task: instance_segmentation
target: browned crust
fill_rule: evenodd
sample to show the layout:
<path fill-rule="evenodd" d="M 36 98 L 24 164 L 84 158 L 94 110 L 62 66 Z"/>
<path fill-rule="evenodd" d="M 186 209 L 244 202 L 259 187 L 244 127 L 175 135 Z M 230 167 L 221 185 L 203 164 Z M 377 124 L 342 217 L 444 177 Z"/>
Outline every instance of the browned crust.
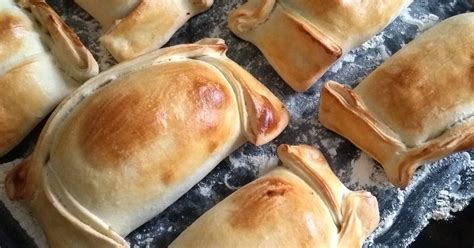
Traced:
<path fill-rule="evenodd" d="M 415 170 L 423 164 L 438 158 L 446 156 L 453 152 L 460 151 L 474 146 L 474 125 L 461 125 L 448 132 L 417 147 L 409 148 L 401 141 L 398 138 L 387 135 L 390 129 L 385 125 L 374 118 L 366 108 L 357 95 L 350 89 L 342 85 L 335 82 L 327 82 L 322 88 L 319 119 L 324 126 L 348 139 L 358 147 L 380 163 L 383 167 L 391 183 L 398 187 L 403 188 L 407 186 Z"/>
<path fill-rule="evenodd" d="M 289 113 L 285 106 L 280 102 L 275 100 L 273 95 L 265 95 L 260 92 L 254 90 L 254 87 L 248 87 L 250 86 L 245 84 L 241 86 L 244 88 L 244 96 L 248 122 L 246 131 L 247 137 L 253 143 L 258 146 L 267 143 L 275 138 L 285 129 L 288 124 L 289 118 Z"/>
<path fill-rule="evenodd" d="M 214 154 L 229 142 L 229 138 L 241 131 L 238 123 L 239 115 L 234 93 L 231 88 L 216 69 L 197 61 L 193 61 L 165 63 L 143 69 L 136 73 L 130 73 L 124 78 L 116 80 L 113 85 L 104 88 L 89 98 L 81 107 L 80 112 L 63 124 L 70 127 L 60 134 L 63 143 L 55 146 L 55 154 L 65 153 L 58 147 L 68 147 L 68 142 L 77 130 L 79 148 L 90 166 L 100 170 L 107 168 L 113 171 L 131 167 L 140 176 L 133 181 L 138 184 L 148 185 L 160 183 L 167 185 L 175 185 L 184 180 L 202 165 L 197 161 L 206 161 L 209 155 Z M 164 154 L 158 151 L 154 155 L 142 153 L 143 148 L 153 146 L 168 152 Z M 173 144 L 154 146 L 161 138 L 173 136 Z M 150 178 L 162 179 L 151 184 Z M 143 87 L 133 86 L 140 80 Z M 166 94 L 159 94 L 161 89 L 166 89 Z M 142 162 L 145 156 L 148 162 Z M 181 118 L 186 115 L 186 122 Z M 126 163 L 122 161 L 139 161 Z M 189 140 L 197 141 L 190 144 Z M 188 75 L 182 77 L 183 72 Z"/>
<path fill-rule="evenodd" d="M 246 185 L 225 199 L 198 219 L 194 224 L 188 227 L 169 247 L 197 247 L 232 247 L 236 246 L 251 247 L 360 247 L 365 239 L 377 226 L 379 219 L 377 199 L 368 192 L 354 192 L 347 189 L 332 171 L 320 151 L 310 146 L 304 145 L 281 145 L 278 149 L 278 155 L 286 168 L 279 167 L 258 179 Z M 341 216 L 340 220 L 335 220 L 331 214 L 334 210 Z M 328 205 L 328 195 L 332 200 L 332 206 Z"/>
<path fill-rule="evenodd" d="M 165 1 L 142 0 L 139 5 L 126 16 L 110 28 L 107 31 L 100 39 L 101 42 L 116 60 L 120 62 L 134 58 L 158 48 L 162 47 L 171 37 L 187 20 L 193 16 L 209 9 L 213 3 L 213 0 L 189 0 L 192 4 L 189 9 L 176 9 Z"/>
<path fill-rule="evenodd" d="M 23 19 L 19 17 L 5 11 L 1 11 L 0 15 L 0 29 L 1 45 L 2 49 L 0 49 L 0 57 L 4 57 L 8 56 L 14 52 L 21 47 L 21 43 L 17 41 L 23 38 L 27 34 L 28 24 L 24 23 Z"/>
<path fill-rule="evenodd" d="M 303 23 L 299 23 L 297 27 L 298 30 L 301 31 L 301 34 L 305 35 L 310 38 L 313 42 L 319 45 L 325 52 L 326 53 L 333 56 L 333 57 L 337 59 L 341 57 L 342 55 L 342 49 L 330 38 L 324 34 L 318 29 L 307 24 Z"/>
<path fill-rule="evenodd" d="M 237 35 L 245 33 L 250 31 L 256 27 L 266 22 L 273 10 L 277 0 L 263 0 L 261 1 L 248 1 L 243 5 L 239 8 L 233 11 L 230 15 L 228 20 L 229 24 L 229 28 Z"/>
<path fill-rule="evenodd" d="M 198 10 L 202 12 L 207 10 L 208 9 L 213 5 L 214 0 L 190 0 L 191 2 Z"/>
<path fill-rule="evenodd" d="M 460 125 L 440 136 L 418 147 L 413 148 L 407 151 L 400 159 L 397 163 L 398 173 L 400 176 L 398 183 L 393 183 L 397 186 L 402 187 L 406 187 L 411 179 L 416 169 L 426 163 L 432 161 L 437 160 L 449 155 L 449 154 L 461 151 L 474 147 L 474 120 L 470 120 L 470 125 Z"/>
<path fill-rule="evenodd" d="M 272 218 L 272 211 L 277 211 L 279 206 L 285 199 L 285 194 L 291 194 L 294 190 L 292 184 L 278 178 L 269 178 L 267 179 L 254 182 L 249 190 L 251 190 L 251 194 L 237 194 L 233 201 L 237 203 L 237 204 L 242 203 L 229 220 L 231 226 L 236 229 L 247 230 L 253 230 L 258 229 L 261 224 L 265 222 L 265 218 Z"/>
<path fill-rule="evenodd" d="M 380 123 L 372 117 L 358 97 L 352 90 L 343 85 L 333 81 L 324 84 L 321 91 L 321 100 L 319 112 L 319 119 L 324 126 L 338 133 L 345 133 L 344 136 L 358 146 L 364 146 L 364 151 L 380 162 L 389 160 L 393 151 L 404 149 L 404 145 L 396 138 L 388 136 L 382 129 L 384 125 Z"/>
<path fill-rule="evenodd" d="M 43 0 L 31 0 L 27 1 L 23 1 L 21 5 L 25 8 L 29 8 L 35 17 L 45 29 L 47 36 L 50 38 L 49 45 L 53 53 L 60 63 L 60 66 L 77 81 L 82 82 L 97 74 L 98 72 L 98 67 L 97 63 L 90 52 L 82 43 L 79 38 L 54 10 Z"/>
<path fill-rule="evenodd" d="M 204 39 L 192 44 L 185 44 L 161 49 L 145 55 L 139 60 L 133 60 L 121 63 L 117 65 L 105 72 L 100 74 L 88 85 L 84 85 L 75 91 L 62 101 L 49 118 L 39 138 L 32 156 L 33 157 L 40 161 L 45 159 L 54 137 L 55 128 L 63 122 L 66 115 L 78 104 L 83 100 L 85 96 L 91 94 L 98 89 L 107 85 L 112 81 L 123 74 L 124 69 L 131 67 L 133 68 L 140 67 L 140 61 L 153 61 L 157 63 L 168 60 L 173 56 L 183 54 L 185 54 L 192 58 L 202 56 L 202 54 L 207 54 L 213 56 L 224 56 L 227 46 L 222 39 Z"/>
<path fill-rule="evenodd" d="M 49 98 L 44 92 L 42 92 L 35 75 L 37 69 L 38 63 L 42 63 L 42 61 L 36 61 L 33 59 L 11 69 L 6 73 L 0 76 L 0 91 L 2 95 L 0 99 L 0 156 L 4 155 L 19 143 L 50 110 L 48 106 Z"/>
<path fill-rule="evenodd" d="M 338 247 L 360 247 L 365 239 L 377 226 L 379 222 L 379 216 L 377 199 L 368 192 L 363 191 L 355 192 L 348 190 L 337 177 L 333 172 L 323 155 L 319 150 L 307 145 L 290 146 L 285 144 L 278 147 L 278 155 L 282 161 L 284 166 L 288 168 L 306 182 L 324 201 L 333 216 L 334 224 L 338 227 L 340 238 Z"/>
<path fill-rule="evenodd" d="M 143 53 L 145 49 L 149 50 L 153 48 L 151 44 L 148 48 L 139 47 L 130 39 L 125 37 L 125 41 L 122 45 L 122 49 L 118 48 L 113 42 L 121 36 L 126 36 L 125 32 L 129 30 L 133 30 L 133 28 L 140 24 L 141 20 L 147 18 L 154 9 L 152 1 L 148 0 L 143 0 L 130 13 L 121 20 L 117 20 L 115 24 L 106 31 L 102 37 L 101 35 L 100 41 L 103 45 L 117 61 L 121 62 L 135 57 Z M 171 23 L 171 20 L 167 21 Z M 163 25 L 169 25 L 168 23 Z M 160 46 L 155 47 L 159 48 Z"/>
<path fill-rule="evenodd" d="M 295 146 L 283 145 L 278 146 L 278 156 L 282 161 L 284 166 L 289 168 L 296 174 L 307 182 L 321 197 L 327 205 L 333 217 L 335 223 L 339 228 L 342 221 L 342 212 L 339 210 L 342 203 L 345 189 L 341 182 L 333 175 L 325 159 L 320 151 L 306 145 Z M 307 162 L 308 157 L 311 157 L 311 164 Z M 307 153 L 313 153 L 310 155 Z"/>
<path fill-rule="evenodd" d="M 38 170 L 35 169 L 30 162 L 30 158 L 29 157 L 20 164 L 7 173 L 5 180 L 5 187 L 8 198 L 11 200 L 30 199 L 33 195 L 36 190 L 37 180 L 38 174 Z"/>
<path fill-rule="evenodd" d="M 362 247 L 364 241 L 369 234 L 373 232 L 378 225 L 380 220 L 378 203 L 376 198 L 368 192 L 362 191 L 358 191 L 356 192 L 350 192 L 344 199 L 343 205 L 341 206 L 343 218 L 339 233 L 340 237 L 338 247 L 342 248 L 349 247 Z"/>
<path fill-rule="evenodd" d="M 265 1 L 259 5 L 253 1 L 249 1 L 245 4 L 230 14 L 229 27 L 236 35 L 243 39 L 250 41 L 260 49 L 264 55 L 282 78 L 296 91 L 301 92 L 305 91 L 311 87 L 343 53 L 341 46 L 330 37 L 325 34 L 303 17 L 292 11 L 273 1 Z M 293 37 L 289 45 L 289 37 Z"/>
<path fill-rule="evenodd" d="M 280 100 L 270 91 L 250 74 L 234 62 L 228 59 L 222 60 L 211 59 L 213 58 L 201 58 L 208 61 L 220 70 L 232 85 L 238 100 L 239 104 L 242 125 L 247 139 L 254 144 L 258 146 L 267 143 L 277 137 L 286 127 L 289 121 L 289 112 Z"/>

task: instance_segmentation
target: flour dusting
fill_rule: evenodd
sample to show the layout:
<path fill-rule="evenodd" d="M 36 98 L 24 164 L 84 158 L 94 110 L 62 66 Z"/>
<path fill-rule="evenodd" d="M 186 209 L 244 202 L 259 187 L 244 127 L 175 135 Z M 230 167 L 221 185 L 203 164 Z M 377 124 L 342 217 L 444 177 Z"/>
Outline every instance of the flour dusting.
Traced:
<path fill-rule="evenodd" d="M 273 168 L 277 167 L 279 160 L 275 154 L 261 153 L 263 154 L 255 154 L 248 156 L 242 155 L 244 154 L 234 153 L 228 158 L 233 168 L 246 167 L 252 167 L 257 168 L 258 173 L 256 174 L 259 176 L 263 175 Z"/>
<path fill-rule="evenodd" d="M 331 66 L 329 70 L 334 73 L 336 73 L 344 66 L 342 65 L 347 65 L 354 62 L 356 57 L 356 56 L 354 53 L 350 52 L 346 54 L 333 65 Z"/>
<path fill-rule="evenodd" d="M 437 208 L 433 213 L 433 219 L 438 220 L 444 220 L 452 218 L 452 213 L 460 211 L 466 207 L 469 203 L 470 197 L 467 197 L 464 195 L 452 192 L 445 190 L 440 191 L 436 200 L 436 204 Z"/>
<path fill-rule="evenodd" d="M 386 188 L 391 186 L 382 168 L 371 158 L 367 154 L 362 152 L 358 158 L 352 161 L 351 165 L 349 167 L 351 171 L 348 186 L 354 189 L 361 190 L 365 189 L 368 187 Z M 341 171 L 340 177 L 344 177 L 345 173 L 347 177 L 347 171 Z"/>
<path fill-rule="evenodd" d="M 398 233 L 394 233 L 393 226 L 400 224 L 394 224 L 400 221 L 402 215 L 406 214 L 406 209 L 411 207 L 411 198 L 416 197 L 417 193 L 416 190 L 428 180 L 431 175 L 446 166 L 452 158 L 446 158 L 432 164 L 424 166 L 417 170 L 410 184 L 404 189 L 395 189 L 389 182 L 380 166 L 364 153 L 361 153 L 359 157 L 352 162 L 350 167 L 345 170 L 341 170 L 338 175 L 341 179 L 350 188 L 356 190 L 369 190 L 378 194 L 379 205 L 381 203 L 381 217 L 379 225 L 366 241 L 364 247 L 376 246 L 376 239 L 387 235 L 393 237 L 402 234 Z M 452 213 L 463 210 L 474 196 L 474 192 L 466 193 L 460 193 L 457 187 L 453 187 L 452 185 L 461 184 L 466 182 L 462 175 L 469 177 L 474 173 L 474 163 L 470 162 L 464 164 L 463 170 L 466 174 L 456 175 L 451 185 L 440 189 L 433 184 L 433 190 L 435 190 L 435 199 L 428 198 L 421 200 L 422 202 L 413 206 L 414 209 L 408 209 L 415 213 L 419 212 L 416 217 L 419 224 L 412 228 L 412 235 L 405 237 L 401 237 L 398 241 L 400 246 L 405 247 L 412 243 L 420 231 L 428 224 L 430 219 L 441 220 L 446 220 L 452 217 Z M 382 198 L 380 194 L 382 191 L 385 198 L 390 196 L 390 200 Z M 384 200 L 390 202 L 389 206 L 385 206 Z M 467 153 L 464 153 L 460 156 L 471 156 Z M 430 208 L 429 212 L 424 208 Z"/>
<path fill-rule="evenodd" d="M 338 139 L 321 139 L 320 141 L 322 145 L 327 151 L 329 155 L 332 159 L 335 159 L 338 154 L 337 150 L 339 146 L 343 141 L 344 140 Z"/>
<path fill-rule="evenodd" d="M 408 8 L 402 12 L 400 16 L 401 20 L 409 24 L 417 26 L 417 28 L 418 32 L 422 32 L 431 27 L 439 21 L 439 17 L 435 15 L 430 13 L 428 14 L 423 14 L 419 16 L 415 17 L 409 12 L 412 12 L 410 8 Z"/>
<path fill-rule="evenodd" d="M 206 197 L 210 197 L 212 193 L 212 187 L 210 185 L 198 184 L 199 188 L 199 192 L 202 196 Z"/>

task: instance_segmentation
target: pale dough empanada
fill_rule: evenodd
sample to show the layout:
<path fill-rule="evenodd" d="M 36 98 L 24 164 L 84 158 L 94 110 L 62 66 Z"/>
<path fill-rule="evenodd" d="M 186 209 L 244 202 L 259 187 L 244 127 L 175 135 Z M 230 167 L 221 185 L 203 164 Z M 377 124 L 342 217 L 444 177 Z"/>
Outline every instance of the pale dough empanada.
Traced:
<path fill-rule="evenodd" d="M 257 145 L 263 144 L 275 138 L 288 124 L 288 112 L 281 102 L 265 87 L 247 72 L 225 56 L 226 46 L 221 39 L 207 39 L 195 44 L 181 45 L 163 49 L 120 64 L 90 80 L 60 105 L 49 120 L 30 159 L 10 172 L 6 180 L 6 190 L 11 199 L 27 198 L 52 247 L 122 247 L 127 245 L 123 237 L 165 209 L 187 191 L 235 149 L 247 140 Z"/>
<path fill-rule="evenodd" d="M 214 0 L 99 0 L 76 0 L 74 1 L 101 23 L 104 33 L 100 40 L 103 45 L 112 55 L 117 61 L 121 61 L 133 58 L 161 47 L 170 39 L 172 35 L 192 17 L 210 8 Z"/>
<path fill-rule="evenodd" d="M 281 145 L 278 150 L 278 154 L 283 163 L 283 167 L 276 168 L 262 177 L 238 190 L 204 214 L 189 227 L 172 243 L 170 247 L 221 248 L 228 247 L 262 247 L 360 247 L 365 239 L 375 228 L 378 224 L 379 218 L 377 199 L 368 192 L 361 191 L 357 192 L 350 191 L 343 185 L 332 171 L 321 152 L 314 148 L 306 145 L 295 146 Z"/>
<path fill-rule="evenodd" d="M 387 26 L 412 0 L 375 0 L 369 1 L 321 0 L 250 0 L 230 14 L 229 27 L 237 36 L 252 43 L 258 47 L 281 77 L 296 91 L 305 91 L 315 83 L 340 56 L 366 41 Z"/>
<path fill-rule="evenodd" d="M 391 182 L 398 187 L 405 187 L 418 167 L 424 163 L 444 157 L 453 152 L 474 147 L 474 13 L 469 13 L 450 18 L 424 33 L 397 53 L 371 74 L 353 90 L 335 82 L 327 83 L 323 86 L 319 118 L 323 125 L 347 138 L 360 148 L 369 154 L 383 166 Z"/>
<path fill-rule="evenodd" d="M 18 3 L 11 0 L 1 0 L 0 5 L 0 156 L 4 155 L 20 142 L 31 130 L 38 123 L 50 112 L 59 101 L 84 81 L 98 73 L 98 66 L 91 54 L 83 45 L 78 38 L 51 8 L 42 0 L 29 0 Z"/>

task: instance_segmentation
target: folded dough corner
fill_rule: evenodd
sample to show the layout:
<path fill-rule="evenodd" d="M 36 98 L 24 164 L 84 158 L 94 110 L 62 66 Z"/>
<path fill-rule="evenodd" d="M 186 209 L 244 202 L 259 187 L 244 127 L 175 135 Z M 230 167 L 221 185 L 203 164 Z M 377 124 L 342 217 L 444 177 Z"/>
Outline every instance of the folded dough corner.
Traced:
<path fill-rule="evenodd" d="M 221 39 L 206 39 L 194 44 L 180 45 L 159 50 L 120 64 L 96 76 L 70 95 L 56 110 L 48 121 L 30 158 L 9 173 L 6 182 L 7 193 L 11 199 L 29 199 L 33 213 L 45 232 L 51 247 L 121 247 L 128 246 L 123 237 L 168 207 L 213 169 L 218 163 L 246 141 L 259 145 L 268 142 L 281 133 L 288 123 L 288 112 L 281 102 L 264 86 L 246 71 L 225 56 L 226 46 Z"/>
<path fill-rule="evenodd" d="M 353 90 L 335 82 L 327 82 L 322 89 L 319 118 L 323 125 L 347 138 L 381 164 L 393 184 L 399 187 L 407 186 L 415 170 L 423 164 L 446 156 L 453 152 L 460 151 L 474 147 L 474 13 L 467 13 L 450 18 L 438 24 L 421 35 L 403 48 L 373 72 Z"/>
<path fill-rule="evenodd" d="M 361 247 L 363 242 L 379 223 L 379 213 L 377 199 L 368 192 L 364 191 L 353 192 L 347 189 L 332 171 L 321 152 L 315 148 L 305 145 L 293 146 L 281 145 L 278 150 L 278 154 L 283 163 L 283 167 L 278 167 L 265 175 L 241 188 L 209 210 L 184 231 L 170 246 L 174 248 L 181 247 L 314 247 Z"/>
<path fill-rule="evenodd" d="M 383 29 L 396 18 L 401 11 L 410 4 L 413 0 L 386 0 L 374 2 L 368 1 L 360 1 L 288 0 L 250 0 L 231 13 L 229 20 L 229 26 L 233 33 L 257 46 L 284 81 L 296 91 L 305 91 L 313 85 L 328 69 L 333 63 L 343 55 L 372 37 Z"/>
<path fill-rule="evenodd" d="M 192 17 L 209 9 L 213 5 L 213 0 L 119 0 L 74 0 L 77 4 L 89 13 L 100 22 L 104 33 L 100 40 L 103 45 L 112 55 L 118 61 L 123 61 L 133 58 L 161 47 L 171 38 L 174 33 Z"/>
<path fill-rule="evenodd" d="M 46 117 L 63 98 L 85 81 L 98 73 L 98 66 L 92 55 L 73 32 L 44 0 L 26 0 L 19 3 L 12 0 L 1 0 L 0 6 L 0 156 L 4 155 L 19 143 L 42 119 Z"/>

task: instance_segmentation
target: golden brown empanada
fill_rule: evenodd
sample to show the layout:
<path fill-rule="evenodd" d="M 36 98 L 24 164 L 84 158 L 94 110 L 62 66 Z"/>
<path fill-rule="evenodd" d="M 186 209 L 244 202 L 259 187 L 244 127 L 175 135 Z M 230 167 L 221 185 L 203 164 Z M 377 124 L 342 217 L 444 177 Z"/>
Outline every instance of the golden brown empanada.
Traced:
<path fill-rule="evenodd" d="M 284 166 L 275 169 L 264 176 L 238 190 L 204 214 L 189 227 L 172 243 L 170 247 L 263 247 L 360 247 L 365 239 L 375 228 L 378 224 L 379 218 L 377 199 L 369 193 L 364 191 L 354 192 L 347 189 L 339 180 L 331 170 L 321 152 L 314 148 L 306 145 L 295 146 L 281 145 L 278 150 L 278 154 Z"/>
<path fill-rule="evenodd" d="M 28 0 L 17 3 L 11 0 L 1 0 L 0 5 L 0 157 L 8 152 L 22 140 L 54 107 L 64 97 L 84 81 L 98 73 L 98 67 L 93 57 L 76 36 L 44 0 Z"/>
<path fill-rule="evenodd" d="M 259 48 L 277 72 L 294 90 L 302 92 L 312 86 L 342 54 L 346 53 L 355 47 L 360 45 L 387 26 L 413 0 L 348 1 L 340 0 L 250 0 L 230 14 L 229 27 L 237 36 L 254 44 Z"/>
<path fill-rule="evenodd" d="M 424 163 L 441 158 L 453 152 L 474 147 L 474 14 L 470 13 L 453 17 L 430 29 L 401 50 L 371 74 L 353 90 L 335 82 L 328 82 L 323 86 L 319 118 L 323 125 L 347 138 L 364 151 L 369 154 L 383 166 L 391 182 L 398 187 L 406 187 L 416 168 Z"/>
<path fill-rule="evenodd" d="M 8 174 L 6 181 L 6 190 L 11 199 L 27 198 L 52 247 L 120 247 L 127 246 L 124 236 L 162 211 L 186 192 L 235 149 L 247 140 L 257 145 L 264 144 L 277 136 L 288 124 L 288 112 L 281 102 L 265 87 L 247 72 L 225 56 L 226 46 L 220 39 L 207 39 L 194 44 L 183 45 L 162 49 L 120 64 L 92 79 L 66 99 L 50 118 L 31 157 Z"/>
<path fill-rule="evenodd" d="M 112 55 L 117 61 L 121 61 L 133 58 L 163 46 L 179 28 L 185 24 L 190 18 L 210 8 L 214 0 L 99 0 L 75 0 L 75 2 L 89 13 L 100 22 L 105 33 L 100 40 L 103 45 Z"/>

